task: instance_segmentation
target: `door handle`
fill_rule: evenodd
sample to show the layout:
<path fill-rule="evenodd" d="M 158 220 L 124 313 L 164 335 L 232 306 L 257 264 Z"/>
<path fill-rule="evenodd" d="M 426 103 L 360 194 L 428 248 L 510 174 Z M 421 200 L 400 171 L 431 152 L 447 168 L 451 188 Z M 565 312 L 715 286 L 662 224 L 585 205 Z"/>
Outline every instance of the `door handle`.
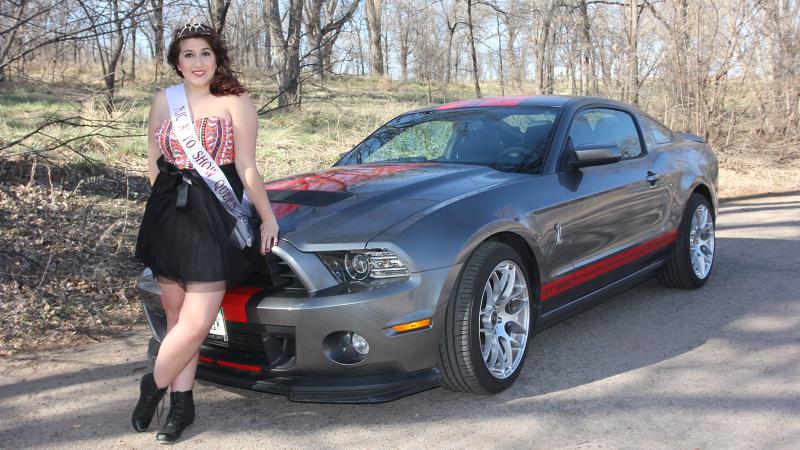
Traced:
<path fill-rule="evenodd" d="M 645 179 L 651 186 L 655 186 L 656 182 L 660 180 L 662 176 L 662 174 L 660 173 L 656 173 L 648 170 L 647 172 L 647 176 Z"/>

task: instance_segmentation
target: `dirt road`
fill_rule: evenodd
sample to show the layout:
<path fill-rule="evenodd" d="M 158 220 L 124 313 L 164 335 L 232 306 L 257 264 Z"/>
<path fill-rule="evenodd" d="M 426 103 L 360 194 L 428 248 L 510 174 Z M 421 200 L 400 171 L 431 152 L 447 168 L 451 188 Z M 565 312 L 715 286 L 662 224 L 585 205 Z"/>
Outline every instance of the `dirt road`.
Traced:
<path fill-rule="evenodd" d="M 800 192 L 789 194 L 740 199 L 724 204 L 718 223 L 717 259 L 712 278 L 702 290 L 691 292 L 663 289 L 653 280 L 541 333 L 535 338 L 521 377 L 511 389 L 494 397 L 470 396 L 437 389 L 386 404 L 370 405 L 332 405 L 291 403 L 283 397 L 205 384 L 197 386 L 198 418 L 179 446 L 224 448 L 463 447 L 559 448 L 636 447 L 659 448 L 797 448 L 800 444 Z M 155 448 L 154 433 L 135 434 L 129 426 L 129 415 L 137 394 L 137 380 L 149 368 L 144 356 L 148 333 L 143 326 L 128 336 L 74 350 L 34 354 L 0 361 L 0 448 L 96 447 Z"/>

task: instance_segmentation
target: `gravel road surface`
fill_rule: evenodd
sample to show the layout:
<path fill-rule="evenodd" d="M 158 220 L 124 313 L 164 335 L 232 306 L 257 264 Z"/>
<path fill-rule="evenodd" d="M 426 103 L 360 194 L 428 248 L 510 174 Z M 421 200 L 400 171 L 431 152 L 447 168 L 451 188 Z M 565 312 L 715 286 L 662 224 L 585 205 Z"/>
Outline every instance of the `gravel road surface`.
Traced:
<path fill-rule="evenodd" d="M 178 447 L 237 448 L 396 448 L 400 447 L 569 448 L 800 448 L 800 191 L 788 194 L 749 197 L 725 202 L 718 221 L 717 254 L 713 276 L 703 289 L 691 292 L 664 289 L 652 280 L 537 335 L 520 378 L 512 388 L 494 397 L 473 396 L 437 389 L 388 403 L 373 405 L 342 405 L 291 403 L 283 397 L 201 383 L 194 389 L 199 415 Z M 159 448 L 152 432 L 134 433 L 128 419 L 136 399 L 139 379 L 149 368 L 145 354 L 149 331 L 141 325 L 128 335 L 85 347 L 17 356 L 0 361 L 0 448 Z"/>

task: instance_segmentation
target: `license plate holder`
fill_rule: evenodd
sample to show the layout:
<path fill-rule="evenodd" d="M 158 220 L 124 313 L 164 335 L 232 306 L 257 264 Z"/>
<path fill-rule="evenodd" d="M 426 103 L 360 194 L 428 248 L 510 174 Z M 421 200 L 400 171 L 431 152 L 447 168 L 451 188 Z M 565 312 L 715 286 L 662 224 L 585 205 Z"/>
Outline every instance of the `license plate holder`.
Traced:
<path fill-rule="evenodd" d="M 222 307 L 220 307 L 216 318 L 209 331 L 208 339 L 219 342 L 228 343 L 228 336 Z"/>

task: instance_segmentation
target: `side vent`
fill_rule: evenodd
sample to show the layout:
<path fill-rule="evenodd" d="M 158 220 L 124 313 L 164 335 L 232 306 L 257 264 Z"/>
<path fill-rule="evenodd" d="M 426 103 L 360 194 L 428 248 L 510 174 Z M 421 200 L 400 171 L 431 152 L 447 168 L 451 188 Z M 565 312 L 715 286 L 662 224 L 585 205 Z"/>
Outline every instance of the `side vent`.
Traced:
<path fill-rule="evenodd" d="M 303 295 L 307 294 L 307 290 L 299 278 L 288 264 L 279 257 L 269 252 L 266 256 L 268 266 L 268 270 L 274 287 L 299 295 Z"/>

